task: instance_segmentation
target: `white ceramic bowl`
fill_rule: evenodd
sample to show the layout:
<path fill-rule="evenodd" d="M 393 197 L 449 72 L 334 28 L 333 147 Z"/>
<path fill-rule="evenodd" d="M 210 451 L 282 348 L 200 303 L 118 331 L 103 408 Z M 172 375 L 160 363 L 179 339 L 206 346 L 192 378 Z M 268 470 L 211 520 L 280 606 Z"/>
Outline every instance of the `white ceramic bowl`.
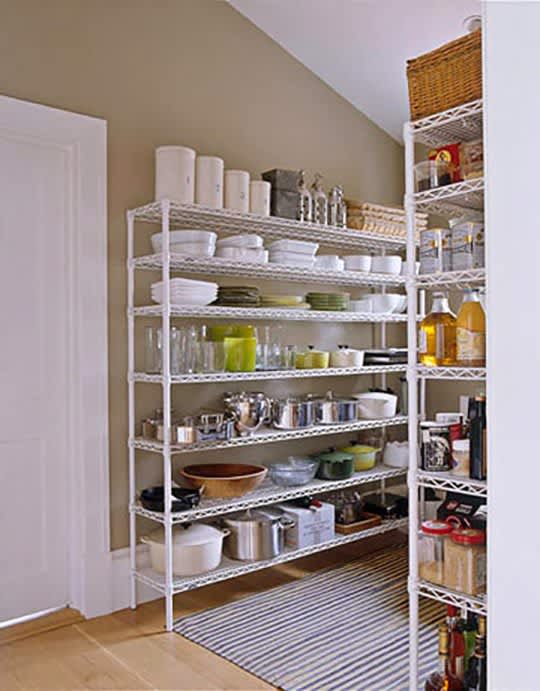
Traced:
<path fill-rule="evenodd" d="M 258 249 L 263 247 L 263 237 L 253 234 L 246 234 L 244 235 L 231 236 L 217 240 L 217 248 L 235 248 Z"/>
<path fill-rule="evenodd" d="M 183 244 L 188 243 L 205 245 L 212 248 L 212 253 L 216 246 L 217 234 L 211 231 L 195 230 L 174 230 L 169 233 L 170 247 L 174 244 Z M 156 233 L 151 236 L 152 247 L 154 252 L 160 252 L 162 247 L 162 233 Z"/>
<path fill-rule="evenodd" d="M 346 270 L 351 271 L 356 271 L 369 272 L 371 269 L 372 261 L 372 257 L 369 255 L 349 255 L 343 257 L 344 264 Z"/>
<path fill-rule="evenodd" d="M 307 255 L 313 258 L 315 255 L 319 247 L 318 243 L 303 241 L 284 239 L 271 242 L 268 248 L 271 253 L 276 252 L 287 252 Z"/>
<path fill-rule="evenodd" d="M 171 289 L 189 287 L 187 288 L 200 289 L 209 289 L 211 288 L 217 290 L 219 286 L 217 283 L 208 281 L 202 281 L 193 279 L 179 278 L 175 278 L 170 280 Z M 156 288 L 160 288 L 164 283 L 160 281 L 151 285 L 152 289 Z"/>
<path fill-rule="evenodd" d="M 371 272 L 376 273 L 390 274 L 399 275 L 402 267 L 402 258 L 397 255 L 387 255 L 385 256 L 376 256 L 372 257 L 371 268 Z"/>
<path fill-rule="evenodd" d="M 402 303 L 404 296 L 400 294 L 388 293 L 385 294 L 379 293 L 370 295 L 372 302 L 372 311 L 375 313 L 384 313 L 386 314 L 393 313 Z"/>
<path fill-rule="evenodd" d="M 351 300 L 349 303 L 349 310 L 353 312 L 370 313 L 373 311 L 373 302 L 370 295 L 365 297 L 357 300 Z"/>
<path fill-rule="evenodd" d="M 344 262 L 339 256 L 335 255 L 319 255 L 315 257 L 315 261 L 314 268 L 318 270 L 339 271 L 344 271 Z"/>
<path fill-rule="evenodd" d="M 368 392 L 360 394 L 353 394 L 353 398 L 358 401 L 358 416 L 362 419 L 377 419 L 394 417 L 396 415 L 398 399 L 396 395 L 380 392 Z"/>
<path fill-rule="evenodd" d="M 257 263 L 267 263 L 269 254 L 267 250 L 260 248 L 224 247 L 217 246 L 215 257 L 229 259 L 239 261 Z"/>

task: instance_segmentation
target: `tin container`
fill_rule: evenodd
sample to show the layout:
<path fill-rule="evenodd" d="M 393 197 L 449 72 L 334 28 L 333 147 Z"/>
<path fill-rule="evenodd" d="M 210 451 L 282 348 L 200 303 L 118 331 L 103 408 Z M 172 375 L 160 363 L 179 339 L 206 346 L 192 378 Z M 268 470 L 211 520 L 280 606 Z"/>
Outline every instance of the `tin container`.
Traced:
<path fill-rule="evenodd" d="M 473 236 L 468 223 L 456 225 L 452 230 L 451 243 L 451 248 L 452 264 L 453 270 L 460 271 L 466 271 L 472 269 L 474 265 L 473 250 Z"/>
<path fill-rule="evenodd" d="M 422 467 L 425 471 L 434 472 L 443 472 L 452 470 L 451 435 L 450 426 L 436 422 L 420 422 L 421 448 L 421 457 Z"/>
<path fill-rule="evenodd" d="M 420 274 L 428 274 L 437 273 L 442 271 L 442 246 L 440 229 L 428 229 L 420 232 L 420 247 L 419 251 L 420 269 Z"/>
<path fill-rule="evenodd" d="M 439 228 L 441 247 L 441 270 L 444 272 L 453 270 L 452 251 L 452 230 L 448 228 Z"/>

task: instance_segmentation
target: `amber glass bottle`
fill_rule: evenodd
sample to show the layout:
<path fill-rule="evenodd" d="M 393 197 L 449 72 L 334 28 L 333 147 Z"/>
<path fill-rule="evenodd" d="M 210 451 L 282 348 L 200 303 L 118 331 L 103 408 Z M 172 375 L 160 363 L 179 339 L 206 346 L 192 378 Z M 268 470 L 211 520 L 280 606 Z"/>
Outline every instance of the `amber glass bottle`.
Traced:
<path fill-rule="evenodd" d="M 450 366 L 456 364 L 456 318 L 449 308 L 448 299 L 446 293 L 434 293 L 431 311 L 424 319 L 420 325 L 419 342 L 419 356 L 421 364 L 429 366 Z"/>
<path fill-rule="evenodd" d="M 439 669 L 431 673 L 429 677 L 426 679 L 424 687 L 425 691 L 463 691 L 463 684 L 451 671 L 449 667 L 449 632 L 446 624 L 441 624 L 439 628 L 439 658 L 440 660 Z"/>
<path fill-rule="evenodd" d="M 474 290 L 469 290 L 464 293 L 463 301 L 457 317 L 456 325 L 457 345 L 456 359 L 458 365 L 469 367 L 484 367 L 486 362 L 485 351 L 486 329 L 485 314 L 481 304 L 478 291 Z"/>

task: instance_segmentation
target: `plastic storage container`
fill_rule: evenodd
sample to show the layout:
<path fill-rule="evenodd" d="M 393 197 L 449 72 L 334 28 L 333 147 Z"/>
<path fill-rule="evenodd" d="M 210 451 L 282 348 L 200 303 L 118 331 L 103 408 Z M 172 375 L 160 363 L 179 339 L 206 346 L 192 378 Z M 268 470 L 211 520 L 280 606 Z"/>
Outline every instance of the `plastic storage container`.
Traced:
<path fill-rule="evenodd" d="M 448 588 L 474 596 L 483 594 L 486 590 L 486 560 L 485 531 L 476 529 L 455 529 L 445 544 L 444 569 L 444 585 Z"/>
<path fill-rule="evenodd" d="M 446 544 L 453 529 L 449 524 L 441 521 L 424 521 L 421 525 L 418 548 L 419 554 L 419 578 L 435 584 L 442 585 L 444 581 L 444 571 L 445 549 Z"/>
<path fill-rule="evenodd" d="M 415 186 L 416 192 L 424 192 L 431 189 L 450 184 L 452 183 L 452 176 L 448 164 L 443 161 L 423 161 L 414 165 L 415 181 Z"/>

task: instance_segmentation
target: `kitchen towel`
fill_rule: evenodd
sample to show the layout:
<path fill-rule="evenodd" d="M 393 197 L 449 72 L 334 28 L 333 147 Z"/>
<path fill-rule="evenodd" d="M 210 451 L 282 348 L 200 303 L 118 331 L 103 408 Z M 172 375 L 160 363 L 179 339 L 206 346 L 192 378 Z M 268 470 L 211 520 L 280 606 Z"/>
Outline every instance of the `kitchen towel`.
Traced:
<path fill-rule="evenodd" d="M 289 691 L 399 691 L 408 689 L 408 607 L 407 584 L 408 569 L 406 548 L 399 548 L 373 553 L 339 568 L 323 570 L 317 574 L 245 599 L 187 617 L 178 621 L 174 627 L 177 632 L 277 687 Z M 444 619 L 444 608 L 440 603 L 421 599 L 419 644 L 420 656 L 419 675 L 422 680 L 437 667 L 437 624 Z"/>

